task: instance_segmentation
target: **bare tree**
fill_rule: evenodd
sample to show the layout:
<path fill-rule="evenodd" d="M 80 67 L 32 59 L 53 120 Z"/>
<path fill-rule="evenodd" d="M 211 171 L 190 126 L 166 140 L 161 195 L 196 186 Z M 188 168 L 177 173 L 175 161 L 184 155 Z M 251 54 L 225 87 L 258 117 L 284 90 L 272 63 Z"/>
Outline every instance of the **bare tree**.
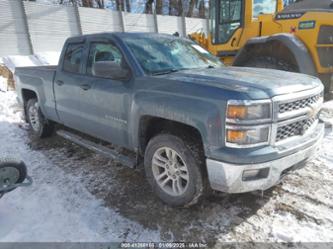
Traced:
<path fill-rule="evenodd" d="M 205 8 L 205 4 L 204 0 L 200 0 L 199 7 L 199 17 L 201 18 L 205 18 L 205 14 L 206 10 Z"/>
<path fill-rule="evenodd" d="M 190 0 L 189 7 L 189 9 L 187 13 L 187 17 L 192 17 L 193 15 L 194 8 L 197 2 L 197 0 Z"/>
<path fill-rule="evenodd" d="M 104 0 L 95 0 L 97 4 L 98 8 L 104 9 Z"/>
<path fill-rule="evenodd" d="M 124 1 L 122 0 L 116 0 L 116 10 L 119 11 L 124 11 Z"/>
<path fill-rule="evenodd" d="M 181 16 L 182 15 L 184 10 L 183 9 L 183 0 L 178 0 L 178 9 L 177 7 L 178 11 L 178 16 Z"/>
<path fill-rule="evenodd" d="M 171 15 L 174 15 L 174 9 L 177 9 L 177 0 L 170 0 L 169 3 L 169 13 L 167 14 Z"/>
<path fill-rule="evenodd" d="M 125 0 L 126 10 L 127 12 L 131 12 L 131 0 Z"/>
<path fill-rule="evenodd" d="M 90 7 L 90 8 L 94 7 L 93 4 L 93 0 L 82 0 L 82 6 L 85 7 Z"/>
<path fill-rule="evenodd" d="M 169 3 L 169 15 L 172 15 L 181 16 L 183 12 L 183 0 L 170 0 Z"/>
<path fill-rule="evenodd" d="M 96 6 L 99 8 L 103 9 L 105 7 L 104 4 L 104 0 L 59 0 L 59 4 L 65 4 L 70 3 L 74 6 L 79 6 L 92 8 Z"/>
<path fill-rule="evenodd" d="M 153 9 L 152 8 L 154 0 L 147 0 L 145 4 L 145 8 L 144 13 L 148 14 L 152 14 L 153 13 Z"/>
<path fill-rule="evenodd" d="M 163 11 L 163 0 L 156 0 L 156 13 L 159 14 L 164 14 L 162 13 Z"/>

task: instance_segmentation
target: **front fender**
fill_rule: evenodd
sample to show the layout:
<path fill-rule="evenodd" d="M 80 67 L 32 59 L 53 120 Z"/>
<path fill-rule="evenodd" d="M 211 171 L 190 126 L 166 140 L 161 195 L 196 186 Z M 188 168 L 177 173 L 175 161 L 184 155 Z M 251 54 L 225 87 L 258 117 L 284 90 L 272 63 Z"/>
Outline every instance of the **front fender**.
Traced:
<path fill-rule="evenodd" d="M 193 127 L 200 133 L 206 154 L 208 153 L 212 147 L 219 146 L 223 140 L 222 136 L 223 132 L 221 121 L 224 115 L 222 111 L 224 105 L 219 106 L 215 103 L 208 100 L 185 96 L 165 95 L 161 93 L 159 94 L 146 92 L 137 94 L 134 99 L 131 112 L 132 114 L 132 118 L 129 126 L 132 133 L 132 143 L 136 149 L 139 145 L 139 136 L 140 122 L 141 118 L 149 116 L 152 117 L 160 118 L 181 123 Z"/>

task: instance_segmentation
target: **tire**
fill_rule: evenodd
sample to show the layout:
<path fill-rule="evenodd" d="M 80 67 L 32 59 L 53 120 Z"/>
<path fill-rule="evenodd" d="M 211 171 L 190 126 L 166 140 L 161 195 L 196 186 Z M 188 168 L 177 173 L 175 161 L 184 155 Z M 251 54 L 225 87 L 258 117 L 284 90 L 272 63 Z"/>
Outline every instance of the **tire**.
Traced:
<path fill-rule="evenodd" d="M 198 152 L 197 148 L 193 148 L 195 144 L 185 140 L 179 136 L 168 134 L 161 134 L 152 138 L 149 142 L 146 148 L 144 162 L 146 175 L 147 179 L 156 195 L 165 203 L 171 206 L 182 206 L 187 207 L 196 204 L 204 192 L 205 186 L 203 176 L 203 171 L 201 153 Z M 170 160 L 170 158 L 177 158 L 174 160 Z M 161 177 L 159 181 L 157 179 Z M 161 186 L 165 183 L 163 187 Z"/>
<path fill-rule="evenodd" d="M 298 67 L 282 59 L 274 58 L 276 57 L 264 56 L 259 56 L 248 61 L 243 65 L 242 66 L 252 67 L 263 68 L 280 70 L 292 72 L 299 72 Z"/>
<path fill-rule="evenodd" d="M 39 107 L 37 99 L 29 99 L 26 105 L 26 110 L 27 120 L 34 134 L 40 138 L 42 138 L 51 136 L 54 130 L 54 124 L 50 121 L 45 118 L 41 111 L 40 107 Z"/>
<path fill-rule="evenodd" d="M 25 165 L 23 161 L 13 159 L 3 158 L 5 159 L 0 159 L 0 189 L 5 185 L 9 184 L 8 183 L 4 181 L 9 181 L 10 186 L 11 185 L 21 183 L 26 179 L 27 175 L 27 170 Z M 4 192 L 0 192 L 0 197 L 4 194 L 9 192 L 15 189 L 14 187 L 13 189 Z"/>

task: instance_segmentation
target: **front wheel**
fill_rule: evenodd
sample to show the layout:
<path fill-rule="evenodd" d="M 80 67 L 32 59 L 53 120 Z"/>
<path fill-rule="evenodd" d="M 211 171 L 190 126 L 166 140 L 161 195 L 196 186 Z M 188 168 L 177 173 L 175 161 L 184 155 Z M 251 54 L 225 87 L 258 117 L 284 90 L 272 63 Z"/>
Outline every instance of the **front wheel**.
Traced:
<path fill-rule="evenodd" d="M 41 138 L 50 136 L 53 132 L 54 128 L 54 124 L 50 121 L 45 118 L 40 109 L 37 99 L 30 99 L 27 103 L 26 108 L 26 112 L 28 123 L 29 123 L 31 128 L 36 135 Z"/>
<path fill-rule="evenodd" d="M 201 195 L 202 196 L 204 187 L 201 160 L 196 158 L 195 151 L 192 151 L 191 147 L 192 146 L 179 137 L 167 134 L 161 134 L 151 139 L 147 146 L 145 154 L 145 169 L 147 178 L 154 191 L 162 201 L 172 206 L 190 206 L 196 203 Z"/>

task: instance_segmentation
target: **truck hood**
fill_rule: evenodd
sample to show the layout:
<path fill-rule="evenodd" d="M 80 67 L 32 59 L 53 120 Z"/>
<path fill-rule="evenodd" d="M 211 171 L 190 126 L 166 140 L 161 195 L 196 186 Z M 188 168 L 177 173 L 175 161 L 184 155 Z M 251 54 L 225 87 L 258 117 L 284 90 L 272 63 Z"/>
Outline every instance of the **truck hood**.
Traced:
<path fill-rule="evenodd" d="M 181 71 L 165 75 L 159 76 L 167 79 L 204 85 L 220 88 L 225 88 L 243 92 L 260 91 L 264 91 L 269 97 L 312 89 L 321 85 L 321 81 L 314 77 L 302 74 L 270 69 L 251 68 L 239 67 L 223 67 L 221 68 L 193 69 Z"/>

